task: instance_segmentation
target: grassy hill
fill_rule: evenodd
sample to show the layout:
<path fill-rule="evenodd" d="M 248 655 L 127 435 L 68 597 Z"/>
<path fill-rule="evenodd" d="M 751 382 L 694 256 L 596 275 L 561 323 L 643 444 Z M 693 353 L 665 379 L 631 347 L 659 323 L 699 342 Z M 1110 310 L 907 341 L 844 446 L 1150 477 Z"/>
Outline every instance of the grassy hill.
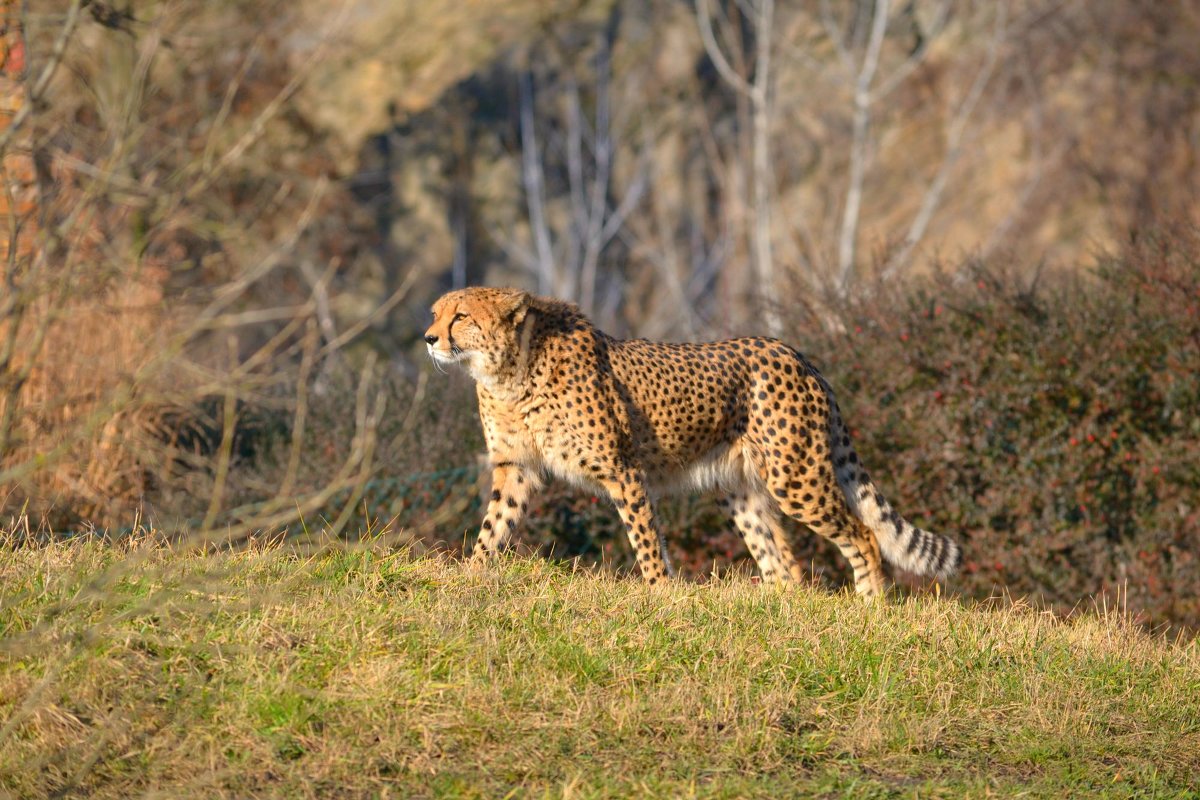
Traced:
<path fill-rule="evenodd" d="M 512 560 L 495 569 L 472 571 L 450 561 L 367 549 L 305 551 L 269 545 L 209 554 L 146 542 L 128 547 L 85 542 L 0 551 L 0 795 L 228 797 L 409 796 L 947 797 L 1184 796 L 1200 770 L 1200 648 L 1146 635 L 1114 614 L 1082 614 L 1068 622 L 1004 602 L 985 608 L 929 597 L 870 604 L 850 596 L 758 585 L 741 576 L 661 587 L 538 561 Z"/>

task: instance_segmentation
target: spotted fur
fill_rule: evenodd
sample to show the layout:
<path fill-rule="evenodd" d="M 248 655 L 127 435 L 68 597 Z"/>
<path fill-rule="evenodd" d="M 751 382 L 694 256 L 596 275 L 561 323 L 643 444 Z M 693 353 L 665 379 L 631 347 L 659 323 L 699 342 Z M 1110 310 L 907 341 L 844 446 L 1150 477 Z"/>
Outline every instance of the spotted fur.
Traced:
<path fill-rule="evenodd" d="M 667 577 L 669 569 L 653 517 L 651 497 L 673 490 L 717 490 L 766 580 L 789 581 L 803 577 L 779 519 L 782 511 L 835 543 L 852 566 L 857 593 L 873 596 L 884 589 L 883 559 L 910 571 L 945 578 L 959 567 L 962 552 L 954 541 L 916 528 L 898 515 L 863 469 L 829 385 L 799 352 L 774 339 L 744 338 L 705 344 L 674 344 L 617 340 L 596 329 L 574 305 L 510 289 L 469 288 L 444 295 L 433 306 L 434 321 L 424 337 L 435 363 L 463 363 L 476 382 L 480 416 L 492 466 L 493 491 L 472 557 L 480 560 L 498 551 L 526 512 L 529 499 L 547 473 L 608 493 L 624 521 L 643 576 L 652 584 Z"/>

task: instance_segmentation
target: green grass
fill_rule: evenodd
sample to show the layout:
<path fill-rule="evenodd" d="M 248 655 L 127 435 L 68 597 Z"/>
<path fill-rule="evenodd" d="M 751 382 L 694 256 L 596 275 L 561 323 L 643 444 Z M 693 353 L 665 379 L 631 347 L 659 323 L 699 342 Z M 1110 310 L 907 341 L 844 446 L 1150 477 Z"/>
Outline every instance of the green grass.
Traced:
<path fill-rule="evenodd" d="M 317 797 L 783 797 L 1188 796 L 1200 770 L 1200 650 L 1147 635 L 1116 616 L 1081 615 L 1069 622 L 1003 603 L 987 608 L 927 597 L 872 604 L 811 589 L 758 586 L 744 578 L 652 588 L 635 581 L 522 559 L 477 572 L 451 561 L 367 550 L 301 554 L 280 546 L 214 555 L 144 544 L 123 549 L 94 542 L 0 551 L 0 796 Z"/>

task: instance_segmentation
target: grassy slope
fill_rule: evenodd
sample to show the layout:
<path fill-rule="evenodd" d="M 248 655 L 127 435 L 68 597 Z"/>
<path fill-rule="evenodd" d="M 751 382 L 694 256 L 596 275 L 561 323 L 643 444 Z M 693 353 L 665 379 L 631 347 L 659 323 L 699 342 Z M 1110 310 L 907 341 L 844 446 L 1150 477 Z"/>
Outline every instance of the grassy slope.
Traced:
<path fill-rule="evenodd" d="M 1200 650 L 1147 636 L 1117 620 L 1084 616 L 1070 623 L 1010 607 L 988 610 L 930 598 L 874 605 L 804 589 L 779 590 L 742 579 L 650 589 L 633 580 L 572 572 L 544 562 L 513 561 L 496 570 L 471 573 L 459 564 L 362 551 L 301 556 L 284 548 L 205 556 L 143 545 L 125 553 L 98 543 L 0 552 L 0 794 L 40 796 L 63 789 L 113 798 L 148 792 L 162 796 L 498 796 L 522 786 L 518 795 L 768 797 L 821 793 L 837 796 L 980 796 L 1024 790 L 1033 795 L 1177 796 L 1200 768 Z"/>

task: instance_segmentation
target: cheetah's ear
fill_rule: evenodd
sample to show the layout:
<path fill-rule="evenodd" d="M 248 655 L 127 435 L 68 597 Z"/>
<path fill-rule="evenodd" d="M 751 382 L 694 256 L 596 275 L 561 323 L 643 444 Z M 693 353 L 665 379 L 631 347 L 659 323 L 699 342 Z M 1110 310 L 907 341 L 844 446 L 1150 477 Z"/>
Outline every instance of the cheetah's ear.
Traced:
<path fill-rule="evenodd" d="M 500 310 L 502 318 L 510 320 L 513 326 L 521 325 L 530 306 L 531 296 L 525 291 L 514 291 L 500 302 Z"/>

